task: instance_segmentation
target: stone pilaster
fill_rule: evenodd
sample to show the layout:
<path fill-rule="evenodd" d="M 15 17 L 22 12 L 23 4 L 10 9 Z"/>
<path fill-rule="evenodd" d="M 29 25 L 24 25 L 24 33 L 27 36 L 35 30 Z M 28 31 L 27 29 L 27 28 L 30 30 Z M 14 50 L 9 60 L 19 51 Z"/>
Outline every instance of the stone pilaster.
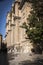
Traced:
<path fill-rule="evenodd" d="M 10 27 L 11 25 L 11 45 L 14 45 L 14 26 L 15 28 L 14 19 L 14 13 L 12 13 L 12 21 Z"/>
<path fill-rule="evenodd" d="M 17 18 L 15 21 L 15 43 L 19 42 L 19 33 L 20 35 L 19 30 L 19 22 Z"/>

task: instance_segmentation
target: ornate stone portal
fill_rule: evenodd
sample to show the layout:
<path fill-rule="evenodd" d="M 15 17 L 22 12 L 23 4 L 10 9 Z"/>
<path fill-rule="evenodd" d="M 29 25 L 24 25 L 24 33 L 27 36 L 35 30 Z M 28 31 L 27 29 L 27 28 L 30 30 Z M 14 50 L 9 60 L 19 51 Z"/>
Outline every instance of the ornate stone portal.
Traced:
<path fill-rule="evenodd" d="M 11 11 L 9 12 L 8 13 L 6 19 L 6 37 L 7 47 L 13 49 L 15 52 L 28 53 L 28 52 L 31 53 L 32 43 L 29 43 L 31 42 L 25 39 L 26 36 L 25 29 L 21 28 L 21 26 L 23 22 L 27 22 L 28 15 L 30 14 L 31 8 L 31 4 L 28 2 L 24 0 L 25 1 L 21 0 L 15 0 L 15 1 L 12 5 Z M 22 5 L 22 6 L 21 7 L 21 5 Z"/>

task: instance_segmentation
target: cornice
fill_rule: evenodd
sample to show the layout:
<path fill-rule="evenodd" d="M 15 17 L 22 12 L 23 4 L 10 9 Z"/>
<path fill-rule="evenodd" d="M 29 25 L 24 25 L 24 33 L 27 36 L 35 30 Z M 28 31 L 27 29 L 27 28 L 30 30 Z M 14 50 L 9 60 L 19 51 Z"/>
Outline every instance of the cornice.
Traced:
<path fill-rule="evenodd" d="M 4 36 L 7 37 L 7 34 Z"/>
<path fill-rule="evenodd" d="M 11 29 L 7 30 L 10 31 L 11 31 Z"/>
<path fill-rule="evenodd" d="M 15 26 L 15 24 L 11 23 L 10 27 L 11 26 Z"/>
<path fill-rule="evenodd" d="M 20 19 L 22 18 L 18 16 L 14 16 L 14 20 L 19 19 Z"/>
<path fill-rule="evenodd" d="M 5 37 L 7 36 L 8 32 L 6 32 Z"/>

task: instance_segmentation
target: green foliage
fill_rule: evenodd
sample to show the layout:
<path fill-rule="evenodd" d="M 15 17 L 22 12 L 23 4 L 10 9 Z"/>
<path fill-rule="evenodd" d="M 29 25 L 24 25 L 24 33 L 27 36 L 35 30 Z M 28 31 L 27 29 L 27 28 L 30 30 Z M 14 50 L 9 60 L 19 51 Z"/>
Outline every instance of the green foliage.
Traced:
<path fill-rule="evenodd" d="M 43 1 L 41 0 L 32 0 L 32 3 L 33 11 L 29 12 L 32 13 L 28 16 L 27 21 L 27 23 L 23 23 L 22 27 L 23 25 L 23 28 L 27 29 L 26 30 L 27 38 L 31 40 L 33 43 L 33 44 L 38 45 L 39 45 L 42 50 L 43 48 L 43 11 L 42 13 L 43 9 L 42 5 Z"/>
<path fill-rule="evenodd" d="M 27 35 L 27 38 L 31 40 L 32 43 L 33 41 L 33 44 L 38 45 L 43 49 L 43 23 L 41 21 L 40 22 L 36 16 L 35 17 L 34 14 L 30 15 L 29 19 L 28 17 L 29 21 L 28 19 L 27 23 L 23 23 L 23 28 L 27 29 L 25 30 Z"/>
<path fill-rule="evenodd" d="M 38 17 L 42 20 L 43 18 L 43 0 L 32 0 L 32 4 L 34 11 L 36 11 Z"/>

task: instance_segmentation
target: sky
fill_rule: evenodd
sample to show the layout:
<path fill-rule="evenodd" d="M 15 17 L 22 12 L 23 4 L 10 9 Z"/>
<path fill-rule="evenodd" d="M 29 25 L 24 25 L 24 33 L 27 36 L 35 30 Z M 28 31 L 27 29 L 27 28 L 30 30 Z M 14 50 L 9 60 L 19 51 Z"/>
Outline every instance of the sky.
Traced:
<path fill-rule="evenodd" d="M 6 28 L 5 29 L 6 24 L 6 18 L 7 12 L 11 10 L 11 6 L 14 0 L 0 0 L 0 34 L 4 35 L 3 36 L 4 39 Z"/>

